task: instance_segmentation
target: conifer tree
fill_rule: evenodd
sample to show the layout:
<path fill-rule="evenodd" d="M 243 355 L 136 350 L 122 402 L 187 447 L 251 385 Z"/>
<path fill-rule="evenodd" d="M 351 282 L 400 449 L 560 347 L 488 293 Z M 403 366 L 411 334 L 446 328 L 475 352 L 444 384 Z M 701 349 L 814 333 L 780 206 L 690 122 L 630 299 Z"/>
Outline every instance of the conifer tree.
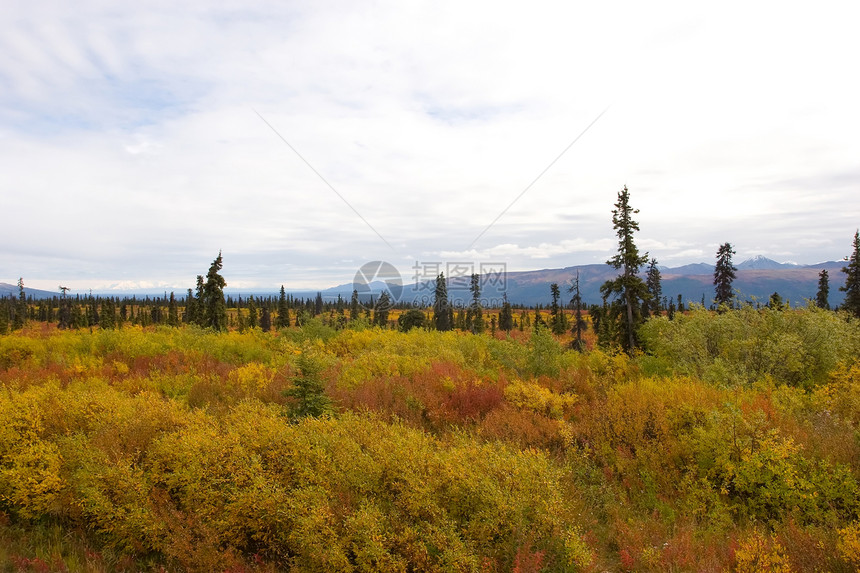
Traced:
<path fill-rule="evenodd" d="M 500 312 L 498 325 L 500 329 L 508 333 L 513 329 L 513 316 L 512 309 L 507 297 L 506 291 L 503 296 L 504 298 L 502 307 Z"/>
<path fill-rule="evenodd" d="M 192 291 L 192 289 L 188 289 L 185 299 L 185 310 L 183 314 L 183 322 L 187 324 L 196 324 L 197 320 L 195 315 L 196 307 L 196 301 Z"/>
<path fill-rule="evenodd" d="M 305 417 L 319 417 L 333 413 L 332 401 L 326 396 L 321 374 L 323 367 L 322 362 L 303 353 L 298 357 L 297 364 L 299 375 L 294 378 L 292 387 L 282 392 L 286 396 L 294 400 L 288 407 L 288 413 L 291 419 L 295 421 Z"/>
<path fill-rule="evenodd" d="M 26 296 L 24 288 L 23 278 L 19 278 L 17 285 L 19 290 L 17 302 L 14 308 L 14 316 L 12 324 L 12 330 L 18 330 L 23 328 L 25 324 L 27 316 L 27 307 Z"/>
<path fill-rule="evenodd" d="M 314 303 L 313 311 L 315 316 L 322 314 L 324 305 L 322 296 L 321 292 L 317 292 L 316 297 Z"/>
<path fill-rule="evenodd" d="M 550 286 L 552 300 L 550 310 L 550 324 L 551 332 L 556 335 L 562 335 L 566 329 L 562 312 L 559 304 L 560 294 L 559 284 L 553 282 Z"/>
<path fill-rule="evenodd" d="M 434 302 L 433 306 L 434 316 L 434 324 L 437 331 L 446 331 L 451 330 L 452 326 L 449 321 L 450 316 L 449 307 L 450 303 L 447 292 L 447 282 L 444 273 L 439 273 L 436 279 L 434 294 Z"/>
<path fill-rule="evenodd" d="M 816 295 L 816 305 L 820 308 L 830 310 L 829 297 L 829 275 L 827 269 L 822 269 L 819 275 L 818 289 Z"/>
<path fill-rule="evenodd" d="M 483 317 L 480 297 L 481 295 L 480 278 L 478 274 L 472 273 L 470 280 L 470 291 L 472 294 L 472 298 L 467 317 L 470 329 L 472 333 L 479 333 L 483 332 L 485 327 Z"/>
<path fill-rule="evenodd" d="M 574 322 L 571 331 L 574 337 L 570 345 L 576 350 L 581 351 L 585 348 L 584 342 L 582 339 L 582 334 L 586 326 L 586 323 L 582 316 L 582 300 L 581 296 L 579 271 L 578 270 L 575 279 L 568 291 L 573 293 L 571 304 L 574 310 Z"/>
<path fill-rule="evenodd" d="M 388 328 L 388 323 L 389 311 L 392 305 L 390 297 L 387 290 L 383 290 L 374 308 L 373 324 L 384 328 Z"/>
<path fill-rule="evenodd" d="M 247 304 L 248 308 L 248 326 L 251 328 L 256 328 L 258 325 L 258 319 L 257 306 L 254 299 L 253 295 L 249 295 Z"/>
<path fill-rule="evenodd" d="M 546 326 L 545 322 L 542 316 L 541 309 L 541 305 L 539 304 L 535 306 L 534 324 L 532 325 L 536 328 L 540 326 Z"/>
<path fill-rule="evenodd" d="M 196 290 L 196 294 L 194 302 L 194 323 L 200 326 L 205 326 L 204 313 L 204 309 L 205 287 L 204 280 L 202 275 L 197 275 Z"/>
<path fill-rule="evenodd" d="M 652 258 L 649 264 L 646 279 L 646 285 L 650 298 L 648 305 L 649 314 L 654 315 L 658 315 L 661 311 L 662 290 L 661 279 L 661 275 L 656 258 Z"/>
<path fill-rule="evenodd" d="M 88 302 L 87 311 L 87 325 L 91 331 L 93 327 L 98 325 L 100 320 L 99 311 L 98 311 L 96 298 L 90 294 Z"/>
<path fill-rule="evenodd" d="M 260 321 L 260 325 L 263 332 L 269 332 L 272 326 L 271 311 L 270 311 L 268 303 L 264 303 L 262 307 L 261 317 Z"/>
<path fill-rule="evenodd" d="M 0 335 L 4 335 L 7 334 L 9 326 L 9 310 L 8 303 L 7 299 L 4 297 L 0 299 Z"/>
<path fill-rule="evenodd" d="M 115 307 L 112 299 L 109 297 L 101 300 L 101 311 L 99 323 L 102 329 L 111 329 L 115 328 Z"/>
<path fill-rule="evenodd" d="M 359 318 L 359 309 L 360 311 L 359 298 L 357 290 L 358 289 L 354 289 L 351 297 L 350 304 L 350 309 L 349 318 L 350 322 L 356 322 Z"/>
<path fill-rule="evenodd" d="M 853 243 L 853 253 L 845 259 L 849 263 L 841 269 L 846 276 L 845 286 L 840 287 L 840 291 L 845 292 L 845 299 L 842 307 L 856 317 L 860 318 L 860 231 L 856 231 L 854 236 Z"/>
<path fill-rule="evenodd" d="M 731 306 L 734 295 L 732 289 L 732 282 L 736 277 L 737 268 L 732 265 L 732 255 L 736 254 L 732 248 L 731 244 L 727 242 L 719 247 L 716 256 L 717 261 L 714 272 L 715 302 L 718 308 Z"/>
<path fill-rule="evenodd" d="M 277 309 L 277 316 L 275 320 L 275 325 L 277 329 L 289 327 L 290 323 L 289 307 L 288 306 L 285 290 L 283 285 L 281 285 Z"/>
<path fill-rule="evenodd" d="M 649 296 L 645 283 L 638 275 L 640 267 L 648 261 L 648 253 L 640 255 L 634 240 L 634 231 L 639 231 L 638 223 L 632 217 L 640 211 L 631 207 L 629 203 L 629 192 L 626 185 L 618 194 L 613 215 L 613 226 L 618 238 L 618 253 L 606 263 L 622 273 L 615 279 L 604 283 L 601 287 L 601 292 L 605 300 L 613 299 L 606 315 L 602 317 L 606 325 L 606 333 L 616 333 L 608 340 L 605 335 L 602 341 L 618 343 L 625 351 L 632 351 L 636 346 L 636 331 L 643 321 L 641 313 L 642 303 L 647 301 Z M 609 322 L 617 323 L 617 328 L 609 328 Z"/>
<path fill-rule="evenodd" d="M 177 304 L 175 297 L 173 292 L 171 292 L 169 297 L 168 306 L 168 315 L 167 324 L 170 326 L 175 327 L 179 326 L 179 320 Z"/>
<path fill-rule="evenodd" d="M 222 256 L 221 251 L 211 265 L 206 277 L 206 281 L 203 288 L 203 325 L 218 331 L 227 329 L 227 323 L 226 303 L 223 291 L 226 285 L 226 280 L 218 273 L 222 268 Z"/>

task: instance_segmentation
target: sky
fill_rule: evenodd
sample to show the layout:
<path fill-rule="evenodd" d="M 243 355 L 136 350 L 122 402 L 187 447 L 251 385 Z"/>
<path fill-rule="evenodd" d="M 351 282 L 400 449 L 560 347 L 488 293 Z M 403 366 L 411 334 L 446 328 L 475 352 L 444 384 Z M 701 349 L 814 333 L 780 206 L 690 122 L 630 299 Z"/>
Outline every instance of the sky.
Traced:
<path fill-rule="evenodd" d="M 509 272 L 605 262 L 617 249 L 611 210 L 625 184 L 640 227 L 636 244 L 665 266 L 713 261 L 719 244 L 732 243 L 736 262 L 758 255 L 804 264 L 843 259 L 860 224 L 860 96 L 858 8 L 849 2 L 529 2 L 395 1 L 49 2 L 5 0 L 0 32 L 0 281 L 55 291 L 60 283 L 75 290 L 190 289 L 221 250 L 227 286 L 239 289 L 322 288 L 350 282 L 366 261 L 390 261 L 409 283 L 439 263 L 503 264 Z"/>

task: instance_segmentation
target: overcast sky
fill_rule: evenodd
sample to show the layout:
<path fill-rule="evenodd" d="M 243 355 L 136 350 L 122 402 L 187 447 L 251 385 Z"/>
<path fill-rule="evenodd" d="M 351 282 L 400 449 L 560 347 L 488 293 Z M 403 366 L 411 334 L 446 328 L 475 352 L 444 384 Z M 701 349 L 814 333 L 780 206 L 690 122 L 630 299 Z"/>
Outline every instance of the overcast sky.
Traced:
<path fill-rule="evenodd" d="M 719 243 L 732 242 L 737 262 L 758 254 L 780 261 L 811 263 L 844 258 L 860 220 L 860 138 L 859 9 L 851 3 L 439 2 L 42 2 L 5 0 L 0 25 L 0 206 L 2 216 L 1 281 L 54 290 L 60 282 L 77 290 L 146 287 L 188 289 L 222 249 L 227 285 L 240 288 L 323 288 L 350 281 L 363 262 L 390 260 L 410 283 L 416 262 L 504 262 L 511 271 L 605 262 L 616 249 L 610 214 L 619 190 L 627 184 L 641 227 L 636 243 L 666 266 L 713 261 Z"/>

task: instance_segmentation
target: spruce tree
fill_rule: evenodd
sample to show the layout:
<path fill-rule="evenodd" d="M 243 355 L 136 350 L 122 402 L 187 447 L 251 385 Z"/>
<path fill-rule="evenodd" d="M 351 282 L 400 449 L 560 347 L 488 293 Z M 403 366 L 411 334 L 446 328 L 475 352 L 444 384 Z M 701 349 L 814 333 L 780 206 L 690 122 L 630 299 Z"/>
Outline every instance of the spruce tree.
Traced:
<path fill-rule="evenodd" d="M 101 310 L 99 322 L 102 329 L 115 329 L 115 307 L 112 299 L 109 297 L 101 300 L 100 303 Z"/>
<path fill-rule="evenodd" d="M 374 309 L 373 324 L 384 328 L 388 328 L 388 323 L 389 311 L 392 305 L 391 299 L 387 290 L 383 290 Z"/>
<path fill-rule="evenodd" d="M 226 303 L 223 291 L 226 285 L 225 279 L 218 273 L 222 268 L 222 255 L 220 251 L 217 258 L 214 260 L 207 274 L 203 290 L 203 318 L 204 326 L 218 331 L 227 329 L 227 323 Z"/>
<path fill-rule="evenodd" d="M 507 297 L 506 291 L 503 296 L 504 298 L 502 307 L 500 312 L 498 325 L 500 329 L 508 333 L 513 329 L 513 316 L 512 309 Z"/>
<path fill-rule="evenodd" d="M 197 321 L 195 313 L 196 309 L 196 301 L 192 291 L 192 289 L 188 289 L 185 299 L 185 310 L 183 314 L 183 322 L 187 324 L 196 324 Z"/>
<path fill-rule="evenodd" d="M 648 307 L 649 314 L 658 316 L 661 311 L 662 290 L 661 279 L 661 275 L 656 258 L 652 258 L 649 264 L 646 279 L 646 286 L 650 296 Z"/>
<path fill-rule="evenodd" d="M 4 297 L 0 299 L 0 335 L 4 335 L 7 334 L 9 325 L 9 308 L 7 299 Z"/>
<path fill-rule="evenodd" d="M 268 332 L 271 330 L 272 324 L 271 314 L 268 303 L 264 303 L 262 307 L 261 317 L 260 321 L 260 325 L 263 332 Z"/>
<path fill-rule="evenodd" d="M 24 288 L 23 278 L 20 278 L 17 284 L 19 291 L 18 299 L 14 308 L 14 316 L 12 324 L 12 330 L 18 330 L 23 328 L 25 324 L 27 316 L 27 307 L 26 296 Z"/>
<path fill-rule="evenodd" d="M 631 207 L 629 203 L 629 192 L 626 185 L 618 194 L 613 215 L 613 226 L 618 238 L 618 253 L 606 263 L 622 273 L 615 279 L 604 283 L 601 287 L 601 292 L 605 300 L 613 299 L 607 310 L 607 315 L 603 317 L 606 327 L 605 333 L 614 333 L 609 339 L 604 335 L 603 341 L 617 343 L 626 351 L 632 351 L 636 346 L 636 331 L 643 320 L 641 314 L 642 301 L 648 301 L 648 291 L 645 283 L 638 275 L 640 267 L 648 261 L 648 253 L 640 255 L 634 240 L 634 231 L 639 231 L 638 223 L 632 217 L 640 211 Z M 608 329 L 610 321 L 616 323 L 617 328 Z"/>
<path fill-rule="evenodd" d="M 818 289 L 816 295 L 816 305 L 820 308 L 830 310 L 829 299 L 829 275 L 827 269 L 822 269 L 819 275 Z"/>
<path fill-rule="evenodd" d="M 481 295 L 480 278 L 478 274 L 472 274 L 470 280 L 470 290 L 472 294 L 472 298 L 467 317 L 470 329 L 472 333 L 482 333 L 485 327 L 483 317 L 480 297 Z"/>
<path fill-rule="evenodd" d="M 434 324 L 437 331 L 446 331 L 451 330 L 452 326 L 449 321 L 450 316 L 449 307 L 450 303 L 448 299 L 447 288 L 447 284 L 444 273 L 440 273 L 436 278 L 433 309 L 434 313 Z"/>
<path fill-rule="evenodd" d="M 551 319 L 550 320 L 550 327 L 553 334 L 560 335 L 566 330 L 564 322 L 563 312 L 559 305 L 560 293 L 559 285 L 553 282 L 550 286 L 552 300 L 550 310 Z"/>
<path fill-rule="evenodd" d="M 173 292 L 171 292 L 169 297 L 168 306 L 168 315 L 167 324 L 170 326 L 175 327 L 179 326 L 179 320 L 177 304 L 175 297 Z"/>
<path fill-rule="evenodd" d="M 727 242 L 719 247 L 716 256 L 716 264 L 714 272 L 715 300 L 718 309 L 728 307 L 730 307 L 734 296 L 732 289 L 732 282 L 736 277 L 737 268 L 732 265 L 732 255 L 736 254 L 732 248 L 731 244 Z"/>
<path fill-rule="evenodd" d="M 194 323 L 200 326 L 205 326 L 204 313 L 204 309 L 205 287 L 204 280 L 202 275 L 197 275 L 196 290 L 196 294 L 194 302 Z"/>
<path fill-rule="evenodd" d="M 281 284 L 277 309 L 277 316 L 275 320 L 275 327 L 278 329 L 289 327 L 290 321 L 289 308 L 287 302 L 284 286 Z"/>
<path fill-rule="evenodd" d="M 586 323 L 582 316 L 582 300 L 581 296 L 579 271 L 578 270 L 575 279 L 568 291 L 573 293 L 571 304 L 574 310 L 574 323 L 571 330 L 574 338 L 570 344 L 574 349 L 580 351 L 584 350 L 584 342 L 582 339 L 582 334 L 585 328 Z"/>
<path fill-rule="evenodd" d="M 842 308 L 846 310 L 858 318 L 860 318 L 860 231 L 855 232 L 853 243 L 853 253 L 845 259 L 849 263 L 841 269 L 846 276 L 845 286 L 840 287 L 840 291 L 845 292 L 845 298 Z"/>
<path fill-rule="evenodd" d="M 350 309 L 349 318 L 350 322 L 356 322 L 359 318 L 359 309 L 360 311 L 359 298 L 357 290 L 358 289 L 354 289 L 351 297 L 350 304 Z"/>
<path fill-rule="evenodd" d="M 536 328 L 540 326 L 541 327 L 545 327 L 546 323 L 544 322 L 543 317 L 541 311 L 541 305 L 539 304 L 535 306 L 535 311 L 534 322 L 533 326 Z"/>
<path fill-rule="evenodd" d="M 257 306 L 254 299 L 253 295 L 249 295 L 248 302 L 247 304 L 249 313 L 248 318 L 248 326 L 251 328 L 256 328 L 258 325 L 258 319 Z"/>
<path fill-rule="evenodd" d="M 297 364 L 299 375 L 294 378 L 292 387 L 282 392 L 285 396 L 294 399 L 288 407 L 288 416 L 295 421 L 305 417 L 319 417 L 333 413 L 332 401 L 326 396 L 321 374 L 323 369 L 323 364 L 318 360 L 303 353 L 298 357 Z"/>

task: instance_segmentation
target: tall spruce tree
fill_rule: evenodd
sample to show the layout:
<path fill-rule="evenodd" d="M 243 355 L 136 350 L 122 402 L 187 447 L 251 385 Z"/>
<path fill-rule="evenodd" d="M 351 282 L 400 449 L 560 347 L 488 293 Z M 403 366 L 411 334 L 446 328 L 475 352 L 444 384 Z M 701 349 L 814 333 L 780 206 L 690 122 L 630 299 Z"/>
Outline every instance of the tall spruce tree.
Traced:
<path fill-rule="evenodd" d="M 196 290 L 196 294 L 194 304 L 194 323 L 200 326 L 205 326 L 204 313 L 205 283 L 202 275 L 197 275 Z"/>
<path fill-rule="evenodd" d="M 99 324 L 102 329 L 114 329 L 116 325 L 115 303 L 111 297 L 108 297 L 100 300 L 101 311 Z"/>
<path fill-rule="evenodd" d="M 278 329 L 286 328 L 290 326 L 290 315 L 284 286 L 281 284 L 277 309 L 277 315 L 275 321 L 275 327 Z"/>
<path fill-rule="evenodd" d="M 373 323 L 375 325 L 384 328 L 388 328 L 388 322 L 389 312 L 392 305 L 391 298 L 387 290 L 383 290 L 374 308 Z"/>
<path fill-rule="evenodd" d="M 359 298 L 357 290 L 358 289 L 354 289 L 351 296 L 350 305 L 349 318 L 350 322 L 358 321 L 359 317 L 359 313 L 360 309 Z"/>
<path fill-rule="evenodd" d="M 856 317 L 860 318 L 860 231 L 855 232 L 853 243 L 853 253 L 845 259 L 849 263 L 841 269 L 846 276 L 845 285 L 840 287 L 840 291 L 845 292 L 845 299 L 842 307 Z"/>
<path fill-rule="evenodd" d="M 270 311 L 268 303 L 264 303 L 262 307 L 260 323 L 261 329 L 264 332 L 270 332 L 272 325 L 271 311 Z"/>
<path fill-rule="evenodd" d="M 820 308 L 830 310 L 829 297 L 829 275 L 827 269 L 822 269 L 819 275 L 818 287 L 816 295 L 816 305 Z"/>
<path fill-rule="evenodd" d="M 472 333 L 483 333 L 485 326 L 480 299 L 481 295 L 480 275 L 473 273 L 470 279 L 470 290 L 472 294 L 472 300 L 468 312 L 467 321 L 470 327 Z"/>
<path fill-rule="evenodd" d="M 560 291 L 558 283 L 553 283 L 550 285 L 551 293 L 550 322 L 550 328 L 553 334 L 560 335 L 564 333 L 566 329 L 562 310 L 559 303 L 560 297 Z"/>
<path fill-rule="evenodd" d="M 175 297 L 174 292 L 171 292 L 169 297 L 168 306 L 168 314 L 167 323 L 169 326 L 176 327 L 180 325 L 177 303 Z"/>
<path fill-rule="evenodd" d="M 27 317 L 27 305 L 25 292 L 23 278 L 19 278 L 17 285 L 19 290 L 18 298 L 14 307 L 14 316 L 12 324 L 12 330 L 18 330 L 24 327 Z"/>
<path fill-rule="evenodd" d="M 203 290 L 203 316 L 204 326 L 218 331 L 227 329 L 227 322 L 226 303 L 223 291 L 226 285 L 226 281 L 218 272 L 223 268 L 221 251 L 211 265 L 207 274 Z"/>
<path fill-rule="evenodd" d="M 637 329 L 643 321 L 641 313 L 642 303 L 648 301 L 648 292 L 645 282 L 638 276 L 640 267 L 648 261 L 648 253 L 640 255 L 634 240 L 634 232 L 639 230 L 638 224 L 632 217 L 640 211 L 631 207 L 629 201 L 629 192 L 626 186 L 618 194 L 612 220 L 618 239 L 618 253 L 606 263 L 622 273 L 615 279 L 604 283 L 600 290 L 605 299 L 613 299 L 608 308 L 606 319 L 617 324 L 617 328 L 604 331 L 618 333 L 605 341 L 618 343 L 625 351 L 632 351 L 636 346 Z"/>
<path fill-rule="evenodd" d="M 434 315 L 433 319 L 436 330 L 441 331 L 447 331 L 451 330 L 453 325 L 450 322 L 450 314 L 449 309 L 450 301 L 448 300 L 447 283 L 444 273 L 439 273 L 436 279 L 434 294 L 434 300 L 433 309 Z"/>
<path fill-rule="evenodd" d="M 732 289 L 732 282 L 736 277 L 737 268 L 732 265 L 732 255 L 736 254 L 732 248 L 731 244 L 727 242 L 719 247 L 716 256 L 716 263 L 714 271 L 715 301 L 718 309 L 731 306 L 734 296 Z"/>
<path fill-rule="evenodd" d="M 569 288 L 569 292 L 574 293 L 570 303 L 574 310 L 574 322 L 571 331 L 573 335 L 573 339 L 571 345 L 574 349 L 580 351 L 584 350 L 584 342 L 582 338 L 582 334 L 586 326 L 586 323 L 582 315 L 582 309 L 583 305 L 581 296 L 579 271 L 578 270 L 573 283 Z"/>
<path fill-rule="evenodd" d="M 250 328 L 256 328 L 258 325 L 258 317 L 257 306 L 253 295 L 249 295 L 247 304 L 248 310 L 248 319 L 247 323 Z M 298 323 L 297 326 L 301 326 Z"/>
<path fill-rule="evenodd" d="M 500 312 L 498 325 L 500 329 L 508 333 L 513 329 L 513 316 L 511 304 L 508 300 L 506 291 L 503 296 L 503 304 Z"/>
<path fill-rule="evenodd" d="M 658 315 L 661 311 L 662 290 L 661 279 L 661 275 L 656 258 L 652 258 L 649 265 L 646 277 L 646 286 L 650 296 L 648 307 L 649 314 L 654 315 Z"/>

